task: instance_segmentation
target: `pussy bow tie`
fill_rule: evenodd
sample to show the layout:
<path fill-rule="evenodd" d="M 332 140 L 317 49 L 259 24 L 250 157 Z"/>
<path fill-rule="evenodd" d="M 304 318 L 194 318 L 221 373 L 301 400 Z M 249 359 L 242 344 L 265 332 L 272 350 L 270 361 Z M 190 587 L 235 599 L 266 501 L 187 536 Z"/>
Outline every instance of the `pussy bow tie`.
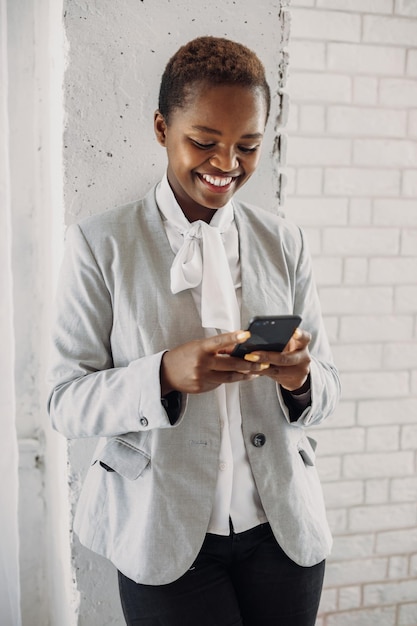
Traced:
<path fill-rule="evenodd" d="M 191 223 L 181 224 L 169 222 L 168 226 L 182 236 L 183 240 L 178 249 L 174 251 L 176 255 L 171 268 L 171 291 L 175 294 L 187 289 L 197 287 L 201 282 L 201 319 L 203 328 L 214 328 L 226 331 L 235 331 L 236 322 L 239 318 L 239 312 L 235 289 L 231 274 L 228 260 L 221 234 L 229 228 L 233 219 L 232 206 L 231 210 L 220 216 L 219 225 L 212 225 L 200 220 Z"/>

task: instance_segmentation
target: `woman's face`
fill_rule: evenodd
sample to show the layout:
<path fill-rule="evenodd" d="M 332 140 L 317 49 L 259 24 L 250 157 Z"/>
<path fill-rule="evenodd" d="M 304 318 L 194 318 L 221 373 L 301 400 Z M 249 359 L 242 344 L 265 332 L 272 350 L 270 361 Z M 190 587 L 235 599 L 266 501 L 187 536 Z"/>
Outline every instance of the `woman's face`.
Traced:
<path fill-rule="evenodd" d="M 224 206 L 245 183 L 256 169 L 260 156 L 260 150 L 266 121 L 266 106 L 261 90 L 232 85 L 220 85 L 214 86 L 203 82 L 195 85 L 183 108 L 173 109 L 168 126 L 158 110 L 155 115 L 155 130 L 158 141 L 167 149 L 168 163 L 167 175 L 170 185 L 181 208 L 190 222 L 200 219 L 209 222 L 215 210 Z"/>

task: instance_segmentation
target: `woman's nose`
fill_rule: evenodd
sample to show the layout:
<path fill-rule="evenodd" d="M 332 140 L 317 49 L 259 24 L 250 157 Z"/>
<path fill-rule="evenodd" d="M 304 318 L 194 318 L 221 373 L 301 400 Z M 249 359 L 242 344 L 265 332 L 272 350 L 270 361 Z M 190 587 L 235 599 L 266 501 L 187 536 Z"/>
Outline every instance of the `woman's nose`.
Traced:
<path fill-rule="evenodd" d="M 229 172 L 234 170 L 239 167 L 239 161 L 235 152 L 232 148 L 231 150 L 220 150 L 216 152 L 216 154 L 210 157 L 209 162 L 215 168 L 224 172 Z"/>

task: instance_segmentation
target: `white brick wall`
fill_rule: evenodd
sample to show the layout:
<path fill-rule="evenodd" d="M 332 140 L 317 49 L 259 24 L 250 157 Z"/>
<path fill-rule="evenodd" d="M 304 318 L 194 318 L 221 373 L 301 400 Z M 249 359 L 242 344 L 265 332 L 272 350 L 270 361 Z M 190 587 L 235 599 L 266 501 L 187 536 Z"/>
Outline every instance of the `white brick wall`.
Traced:
<path fill-rule="evenodd" d="M 328 567 L 318 626 L 417 626 L 417 142 L 417 0 L 291 0 L 290 76 L 286 90 L 290 96 L 286 174 L 288 178 L 284 208 L 287 216 L 304 227 L 312 251 L 323 310 L 336 361 L 341 372 L 343 397 L 335 416 L 313 432 L 319 443 L 319 467 L 335 543 Z"/>

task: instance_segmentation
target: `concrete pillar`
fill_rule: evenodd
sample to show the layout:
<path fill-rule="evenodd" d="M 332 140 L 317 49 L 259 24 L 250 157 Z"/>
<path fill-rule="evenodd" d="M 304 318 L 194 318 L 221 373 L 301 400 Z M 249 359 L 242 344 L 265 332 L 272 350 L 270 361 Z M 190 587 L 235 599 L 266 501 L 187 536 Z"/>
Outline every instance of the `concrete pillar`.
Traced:
<path fill-rule="evenodd" d="M 261 166 L 242 193 L 247 200 L 275 211 L 280 199 L 280 180 L 278 167 L 280 156 L 277 125 L 281 122 L 281 90 L 285 79 L 286 59 L 281 50 L 288 34 L 288 23 L 283 0 L 269 0 L 257 4 L 250 0 L 218 0 L 205 5 L 192 0 L 147 2 L 102 0 L 77 2 L 64 0 L 65 30 L 69 45 L 68 63 L 65 78 L 65 104 L 66 126 L 64 142 L 65 183 L 65 222 L 70 223 L 82 217 L 141 197 L 164 173 L 166 153 L 157 145 L 153 135 L 153 113 L 156 108 L 160 77 L 168 59 L 180 45 L 196 36 L 207 34 L 226 37 L 240 41 L 256 51 L 265 64 L 273 96 L 272 108 Z M 79 625 L 86 626 L 101 624 L 122 624 L 114 569 L 107 562 L 81 547 L 74 538 L 72 550 L 76 571 L 76 584 L 80 594 Z M 70 444 L 70 482 L 75 501 L 95 442 L 83 441 Z"/>

